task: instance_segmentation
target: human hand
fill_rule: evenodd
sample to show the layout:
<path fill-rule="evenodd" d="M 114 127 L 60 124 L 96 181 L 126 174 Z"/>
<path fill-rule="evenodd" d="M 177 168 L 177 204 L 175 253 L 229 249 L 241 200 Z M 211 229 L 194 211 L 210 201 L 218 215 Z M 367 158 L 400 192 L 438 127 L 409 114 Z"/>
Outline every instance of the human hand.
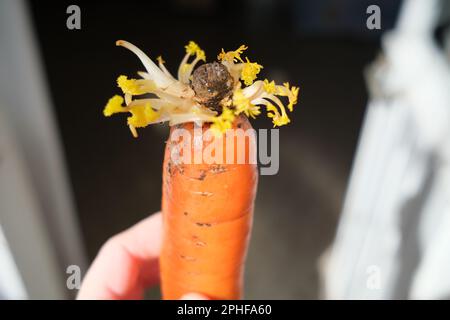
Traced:
<path fill-rule="evenodd" d="M 80 290 L 76 299 L 92 299 L 119 300 L 142 299 L 146 289 L 159 283 L 159 257 L 162 240 L 162 217 L 161 213 L 155 213 L 127 230 L 120 233 L 109 239 L 102 247 L 87 273 L 84 279 Z M 181 299 L 190 300 L 201 300 L 207 298 L 199 294 L 192 293 L 186 295 Z"/>

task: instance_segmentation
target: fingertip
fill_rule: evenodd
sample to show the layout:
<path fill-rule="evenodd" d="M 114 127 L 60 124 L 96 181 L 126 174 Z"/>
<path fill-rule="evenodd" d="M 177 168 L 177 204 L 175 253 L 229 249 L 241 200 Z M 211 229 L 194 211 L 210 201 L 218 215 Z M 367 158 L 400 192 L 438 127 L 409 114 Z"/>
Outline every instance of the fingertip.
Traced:
<path fill-rule="evenodd" d="M 209 298 L 204 295 L 197 293 L 188 293 L 184 295 L 179 299 L 182 300 L 209 300 Z"/>
<path fill-rule="evenodd" d="M 158 212 L 143 220 L 130 228 L 111 238 L 103 245 L 89 269 L 84 279 L 79 293 L 77 299 L 131 299 L 140 298 L 144 289 L 158 282 L 159 280 L 159 266 L 158 259 L 161 245 L 162 235 L 162 220 L 161 213 Z"/>

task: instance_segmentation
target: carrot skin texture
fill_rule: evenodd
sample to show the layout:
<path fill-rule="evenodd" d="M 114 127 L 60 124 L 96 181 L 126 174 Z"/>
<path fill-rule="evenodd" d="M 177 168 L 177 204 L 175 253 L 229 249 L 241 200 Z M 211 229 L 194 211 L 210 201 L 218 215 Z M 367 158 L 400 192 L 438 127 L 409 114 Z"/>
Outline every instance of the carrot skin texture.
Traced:
<path fill-rule="evenodd" d="M 256 164 L 225 163 L 226 152 L 236 152 L 238 148 L 248 156 L 255 146 L 251 144 L 239 145 L 235 139 L 234 150 L 227 148 L 223 137 L 215 137 L 215 143 L 224 143 L 224 159 L 222 164 L 199 163 L 195 164 L 175 164 L 171 155 L 174 151 L 174 145 L 169 139 L 166 146 L 163 170 L 163 181 L 162 202 L 164 237 L 160 260 L 162 299 L 180 299 L 184 294 L 192 292 L 200 293 L 214 299 L 241 299 L 243 294 L 243 276 L 245 260 L 251 231 L 258 176 Z M 233 126 L 245 129 L 251 128 L 249 121 L 242 116 L 236 119 Z M 193 137 L 194 126 L 190 123 L 177 126 L 189 131 Z M 195 141 L 191 141 L 191 154 L 194 155 Z M 176 129 L 172 126 L 170 135 Z M 206 124 L 202 130 L 208 129 Z M 204 143 L 204 149 L 208 143 Z"/>

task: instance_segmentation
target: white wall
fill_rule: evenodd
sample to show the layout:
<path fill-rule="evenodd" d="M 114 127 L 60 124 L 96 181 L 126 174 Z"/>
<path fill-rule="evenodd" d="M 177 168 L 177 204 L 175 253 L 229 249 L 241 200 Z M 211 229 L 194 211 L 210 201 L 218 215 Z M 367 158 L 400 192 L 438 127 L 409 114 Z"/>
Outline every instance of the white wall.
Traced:
<path fill-rule="evenodd" d="M 85 265 L 85 257 L 74 207 L 57 128 L 43 68 L 31 20 L 24 1 L 10 0 L 1 0 L 0 6 L 0 107 L 3 122 L 8 124 L 8 129 L 1 127 L 4 146 L 0 151 L 5 159 L 0 165 L 0 179 L 2 186 L 0 193 L 0 222 L 22 276 L 30 298 L 49 298 L 65 296 L 65 267 L 70 264 L 77 264 L 83 269 Z M 44 286 L 36 289 L 34 281 Z M 39 275 L 52 272 L 40 279 Z M 40 255 L 44 255 L 49 261 L 44 261 Z M 45 286 L 44 280 L 49 281 L 49 285 Z"/>

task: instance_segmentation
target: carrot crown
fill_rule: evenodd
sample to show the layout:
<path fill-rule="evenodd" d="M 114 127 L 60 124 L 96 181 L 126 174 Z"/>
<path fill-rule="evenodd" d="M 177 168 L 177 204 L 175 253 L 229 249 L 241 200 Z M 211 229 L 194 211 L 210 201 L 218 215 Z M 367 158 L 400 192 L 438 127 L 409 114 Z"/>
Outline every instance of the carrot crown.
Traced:
<path fill-rule="evenodd" d="M 251 62 L 248 58 L 242 59 L 241 55 L 248 48 L 242 44 L 237 50 L 225 52 L 223 48 L 217 59 L 225 67 L 232 79 L 231 93 L 226 95 L 217 103 L 219 108 L 210 108 L 201 101 L 191 85 L 194 68 L 201 61 L 206 62 L 205 52 L 194 42 L 190 41 L 185 47 L 186 53 L 179 66 L 176 79 L 166 68 L 162 57 L 157 57 L 158 66 L 141 50 L 129 42 L 118 40 L 116 45 L 125 47 L 135 53 L 144 65 L 146 72 L 137 72 L 142 79 L 130 79 L 122 74 L 116 81 L 124 96 L 116 95 L 109 100 L 103 111 L 104 115 L 108 117 L 114 114 L 126 112 L 132 114 L 126 119 L 133 136 L 137 137 L 136 128 L 141 128 L 154 123 L 168 122 L 172 125 L 188 122 L 195 122 L 199 124 L 206 122 L 211 123 L 211 129 L 220 134 L 230 128 L 236 116 L 242 113 L 249 117 L 256 118 L 261 112 L 261 105 L 266 108 L 267 116 L 272 119 L 274 126 L 282 126 L 290 122 L 286 109 L 279 97 L 286 97 L 288 102 L 287 108 L 291 113 L 297 100 L 299 89 L 286 83 L 278 86 L 274 81 L 264 80 L 255 80 L 263 67 L 255 62 Z M 149 93 L 151 97 L 141 97 Z"/>

